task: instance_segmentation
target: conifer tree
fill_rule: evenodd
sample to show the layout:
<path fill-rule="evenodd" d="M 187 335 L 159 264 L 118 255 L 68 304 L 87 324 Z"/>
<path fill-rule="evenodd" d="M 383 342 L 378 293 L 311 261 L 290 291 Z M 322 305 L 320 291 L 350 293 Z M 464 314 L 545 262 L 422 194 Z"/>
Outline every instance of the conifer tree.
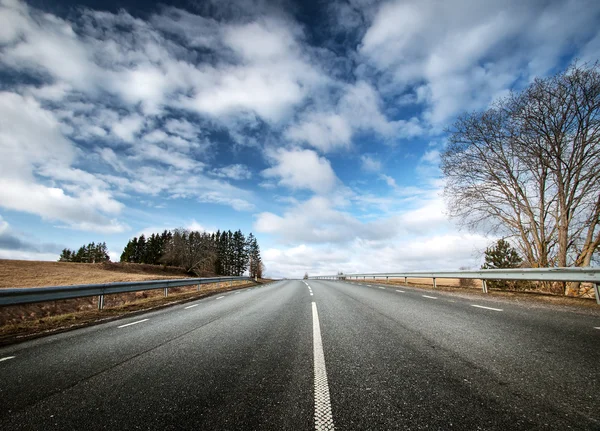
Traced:
<path fill-rule="evenodd" d="M 499 239 L 496 244 L 486 249 L 485 254 L 485 262 L 482 266 L 482 269 L 502 269 L 517 268 L 521 266 L 522 260 L 517 251 L 504 239 Z M 488 287 L 502 289 L 515 289 L 523 286 L 523 283 L 501 280 L 503 281 L 493 281 L 491 280 L 487 282 Z"/>

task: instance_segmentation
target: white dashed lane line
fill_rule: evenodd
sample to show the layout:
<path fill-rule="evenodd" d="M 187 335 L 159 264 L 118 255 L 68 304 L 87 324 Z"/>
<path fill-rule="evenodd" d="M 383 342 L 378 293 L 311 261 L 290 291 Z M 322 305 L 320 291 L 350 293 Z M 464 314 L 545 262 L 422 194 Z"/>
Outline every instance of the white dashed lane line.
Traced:
<path fill-rule="evenodd" d="M 371 285 L 366 285 L 369 287 L 374 287 Z"/>
<path fill-rule="evenodd" d="M 403 293 L 405 293 L 405 291 L 401 290 L 396 290 L 396 292 Z"/>
<path fill-rule="evenodd" d="M 198 306 L 200 304 L 196 304 L 192 305 L 185 307 L 185 309 L 188 309 L 193 308 Z"/>
<path fill-rule="evenodd" d="M 138 324 L 150 320 L 148 319 L 144 319 L 142 320 L 141 320 L 134 322 L 118 326 L 119 329 L 122 328 L 128 327 L 129 326 Z"/>
<path fill-rule="evenodd" d="M 315 429 L 317 431 L 334 430 L 334 424 L 331 409 L 330 395 L 326 370 L 324 354 L 317 308 L 316 303 L 312 301 L 313 333 L 314 377 L 314 387 L 315 409 L 314 413 Z"/>
<path fill-rule="evenodd" d="M 439 299 L 436 297 L 426 295 L 422 295 L 422 297 L 432 299 Z"/>
<path fill-rule="evenodd" d="M 384 289 L 385 291 L 385 287 L 377 286 L 379 289 Z"/>
<path fill-rule="evenodd" d="M 8 360 L 15 358 L 15 356 L 10 356 L 6 357 L 0 358 L 0 362 Z"/>
<path fill-rule="evenodd" d="M 600 327 L 594 327 L 594 329 L 600 330 Z"/>
<path fill-rule="evenodd" d="M 223 298 L 226 296 L 219 296 L 221 297 L 217 297 L 216 300 L 218 300 Z"/>
<path fill-rule="evenodd" d="M 473 307 L 485 309 L 489 310 L 496 311 L 500 312 L 504 310 L 502 309 L 495 308 L 483 306 L 473 304 L 469 304 Z"/>

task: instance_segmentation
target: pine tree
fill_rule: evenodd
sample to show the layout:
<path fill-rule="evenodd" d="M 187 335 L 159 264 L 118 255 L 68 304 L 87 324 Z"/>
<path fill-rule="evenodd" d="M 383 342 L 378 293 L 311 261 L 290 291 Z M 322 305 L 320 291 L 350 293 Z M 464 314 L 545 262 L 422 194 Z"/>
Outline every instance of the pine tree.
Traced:
<path fill-rule="evenodd" d="M 504 269 L 517 268 L 521 266 L 522 260 L 518 253 L 508 242 L 503 239 L 499 239 L 496 244 L 486 249 L 485 254 L 485 262 L 482 266 L 482 269 Z M 523 288 L 524 284 L 513 281 L 493 281 L 491 280 L 486 282 L 490 288 L 507 289 L 512 289 Z"/>
<path fill-rule="evenodd" d="M 73 257 L 75 253 L 75 252 L 67 248 L 63 249 L 59 258 L 59 262 L 71 262 L 73 261 Z"/>
<path fill-rule="evenodd" d="M 135 255 L 136 260 L 134 261 L 137 263 L 145 263 L 146 249 L 146 242 L 145 235 L 143 234 L 138 238 L 137 245 Z"/>
<path fill-rule="evenodd" d="M 64 248 L 60 256 L 59 261 L 63 262 L 94 263 L 105 262 L 110 260 L 107 247 L 105 242 L 99 243 L 92 242 L 82 246 L 76 251 Z"/>
<path fill-rule="evenodd" d="M 233 239 L 233 233 L 229 230 L 227 233 L 227 247 L 225 257 L 226 255 L 226 271 L 228 276 L 232 276 L 235 275 L 235 265 L 234 267 L 235 259 L 235 247 Z"/>
<path fill-rule="evenodd" d="M 261 271 L 262 265 L 260 253 L 260 249 L 256 237 L 251 233 L 247 236 L 246 245 L 246 251 L 248 262 L 248 269 L 250 277 L 258 277 Z"/>
<path fill-rule="evenodd" d="M 241 276 L 246 269 L 248 261 L 248 257 L 246 251 L 246 241 L 244 236 L 240 229 L 233 234 L 233 240 L 234 244 L 233 248 L 234 254 L 234 275 Z"/>
<path fill-rule="evenodd" d="M 134 240 L 129 240 L 121 255 L 120 260 L 120 262 L 132 262 L 134 257 L 135 251 L 135 247 L 133 241 Z"/>

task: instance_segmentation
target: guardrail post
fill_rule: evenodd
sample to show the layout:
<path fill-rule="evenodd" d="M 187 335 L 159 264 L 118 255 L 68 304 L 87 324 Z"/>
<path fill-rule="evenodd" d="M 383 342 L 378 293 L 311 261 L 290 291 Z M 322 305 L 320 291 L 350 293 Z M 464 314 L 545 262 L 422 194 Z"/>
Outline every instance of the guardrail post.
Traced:
<path fill-rule="evenodd" d="M 405 285 L 407 286 L 408 285 L 407 282 L 407 277 L 404 277 Z"/>
<path fill-rule="evenodd" d="M 437 287 L 436 284 L 436 278 L 433 278 L 433 288 L 435 289 Z"/>
<path fill-rule="evenodd" d="M 164 297 L 167 297 L 168 295 L 168 289 L 166 286 L 164 289 Z"/>
<path fill-rule="evenodd" d="M 488 293 L 487 283 L 485 279 L 483 279 L 482 282 L 482 289 L 483 293 Z"/>
<path fill-rule="evenodd" d="M 104 307 L 104 295 L 99 295 L 98 298 L 98 310 L 102 310 Z"/>
<path fill-rule="evenodd" d="M 197 291 L 201 291 L 200 290 L 201 285 L 199 283 L 197 286 Z"/>
<path fill-rule="evenodd" d="M 599 285 L 596 283 L 594 283 L 594 288 L 596 301 L 600 306 L 600 298 Z"/>

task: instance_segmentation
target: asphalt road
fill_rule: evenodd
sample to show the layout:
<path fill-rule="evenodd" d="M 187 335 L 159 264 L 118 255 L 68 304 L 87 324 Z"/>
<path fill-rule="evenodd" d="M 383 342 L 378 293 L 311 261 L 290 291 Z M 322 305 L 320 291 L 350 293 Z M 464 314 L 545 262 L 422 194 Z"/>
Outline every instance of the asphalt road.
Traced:
<path fill-rule="evenodd" d="M 285 430 L 334 429 L 343 430 L 432 429 L 514 429 L 600 429 L 600 317 L 481 298 L 467 299 L 419 289 L 358 285 L 342 282 L 296 280 L 228 293 L 121 320 L 26 342 L 0 349 L 0 430 L 102 429 Z"/>

